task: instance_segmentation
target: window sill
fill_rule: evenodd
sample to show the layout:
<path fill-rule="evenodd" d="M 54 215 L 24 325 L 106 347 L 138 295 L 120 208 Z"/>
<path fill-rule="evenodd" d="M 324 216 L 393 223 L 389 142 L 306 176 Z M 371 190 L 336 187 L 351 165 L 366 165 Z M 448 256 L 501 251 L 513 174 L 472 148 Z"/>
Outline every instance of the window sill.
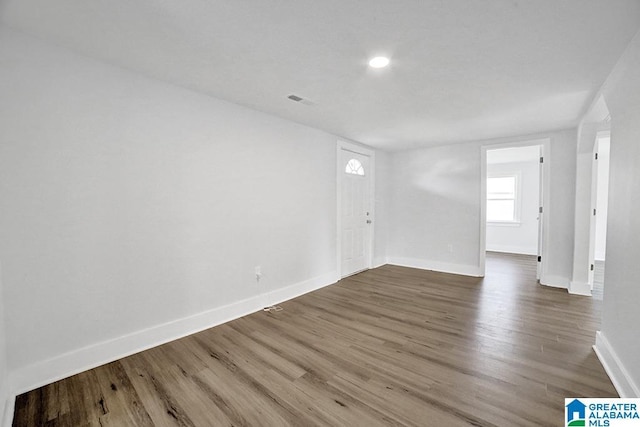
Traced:
<path fill-rule="evenodd" d="M 487 221 L 487 226 L 509 227 L 519 227 L 521 226 L 521 222 L 517 221 Z"/>

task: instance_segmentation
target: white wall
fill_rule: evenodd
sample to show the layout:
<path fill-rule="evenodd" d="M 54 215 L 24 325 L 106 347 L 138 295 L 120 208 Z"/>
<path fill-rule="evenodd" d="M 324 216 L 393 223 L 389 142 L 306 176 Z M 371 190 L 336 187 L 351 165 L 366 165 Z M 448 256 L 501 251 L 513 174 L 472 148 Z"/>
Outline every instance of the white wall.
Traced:
<path fill-rule="evenodd" d="M 545 232 L 545 237 L 548 241 L 544 245 L 547 250 L 545 254 L 544 267 L 541 281 L 546 284 L 554 286 L 568 288 L 572 272 L 574 232 L 574 211 L 576 166 L 577 130 L 565 130 L 551 135 L 550 156 L 545 155 L 545 161 L 550 161 L 550 177 L 549 202 L 544 208 L 548 223 L 548 228 Z"/>
<path fill-rule="evenodd" d="M 389 236 L 388 258 L 391 263 L 471 275 L 481 275 L 480 255 L 480 229 L 486 225 L 481 223 L 480 211 L 481 191 L 481 146 L 525 141 L 550 137 L 550 152 L 546 158 L 550 163 L 550 188 L 548 212 L 547 250 L 542 279 L 544 284 L 567 288 L 571 276 L 573 240 L 573 207 L 575 181 L 576 130 L 565 130 L 544 134 L 466 143 L 414 150 L 392 154 L 390 187 L 391 201 L 391 218 Z"/>
<path fill-rule="evenodd" d="M 576 174 L 575 181 L 576 185 L 574 203 L 574 232 L 573 263 L 571 283 L 569 289 L 570 294 L 591 295 L 591 284 L 593 280 L 593 273 L 589 266 L 593 263 L 593 255 L 595 248 L 592 237 L 595 232 L 595 220 L 593 216 L 593 210 L 596 206 L 592 196 L 595 189 L 595 178 L 597 174 L 597 164 L 594 159 L 594 149 L 597 135 L 602 125 L 598 120 L 580 123 L 578 134 L 578 145 L 576 155 Z"/>
<path fill-rule="evenodd" d="M 520 219 L 517 224 L 509 224 L 487 223 L 486 238 L 486 250 L 493 251 L 533 255 L 537 255 L 538 241 L 539 184 L 540 180 L 539 170 L 540 166 L 538 154 L 534 159 L 524 162 L 494 163 L 487 163 L 487 176 L 495 175 L 516 174 L 519 178 Z M 491 150 L 486 154 L 489 158 Z"/>
<path fill-rule="evenodd" d="M 600 138 L 597 144 L 598 160 L 597 185 L 597 211 L 595 229 L 595 260 L 605 260 L 606 252 L 606 233 L 608 217 L 609 162 L 610 156 L 610 145 L 609 138 Z"/>
<path fill-rule="evenodd" d="M 602 326 L 596 345 L 602 359 L 619 391 L 623 395 L 640 397 L 640 336 L 637 329 L 640 324 L 640 283 L 640 263 L 638 259 L 640 252 L 640 169 L 640 65 L 640 32 L 633 40 L 603 87 L 603 92 L 611 115 L 610 172 L 606 267 Z"/>
<path fill-rule="evenodd" d="M 391 200 L 391 223 L 388 252 L 389 261 L 394 264 L 474 275 L 479 275 L 480 215 L 480 147 L 479 143 L 467 143 L 392 153 L 390 186 Z"/>
<path fill-rule="evenodd" d="M 389 185 L 390 175 L 390 154 L 382 151 L 377 151 L 375 161 L 375 219 L 374 250 L 372 266 L 376 267 L 387 263 L 387 247 L 389 235 L 390 207 L 389 205 L 390 201 Z"/>
<path fill-rule="evenodd" d="M 8 377 L 7 359 L 6 352 L 6 344 L 5 323 L 4 319 L 5 315 L 3 290 L 2 283 L 2 267 L 0 264 L 0 425 L 9 425 L 7 423 L 9 416 L 9 412 L 13 409 L 9 407 L 12 403 L 10 400 L 10 393 Z M 7 414 L 5 418 L 5 410 Z"/>
<path fill-rule="evenodd" d="M 336 138 L 329 134 L 95 62 L 4 28 L 0 33 L 0 129 L 0 258 L 6 305 L 8 361 L 16 393 L 131 352 L 333 282 L 336 274 Z M 254 276 L 254 266 L 262 266 L 262 279 L 258 285 Z"/>

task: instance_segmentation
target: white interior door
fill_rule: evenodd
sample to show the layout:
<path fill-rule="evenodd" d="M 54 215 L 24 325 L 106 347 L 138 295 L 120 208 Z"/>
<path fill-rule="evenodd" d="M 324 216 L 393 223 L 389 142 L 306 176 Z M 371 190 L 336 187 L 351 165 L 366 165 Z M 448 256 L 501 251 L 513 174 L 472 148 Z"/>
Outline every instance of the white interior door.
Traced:
<path fill-rule="evenodd" d="M 342 149 L 341 154 L 342 161 L 341 210 L 341 276 L 345 277 L 366 269 L 370 268 L 372 218 L 371 213 L 370 186 L 370 160 L 368 156 Z"/>

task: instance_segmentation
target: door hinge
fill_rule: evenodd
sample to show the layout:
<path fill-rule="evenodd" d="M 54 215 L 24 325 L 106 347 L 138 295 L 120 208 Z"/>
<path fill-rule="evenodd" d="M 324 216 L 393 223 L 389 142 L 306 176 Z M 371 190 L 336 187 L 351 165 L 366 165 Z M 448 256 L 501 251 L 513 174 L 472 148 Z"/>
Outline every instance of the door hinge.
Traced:
<path fill-rule="evenodd" d="M 595 160 L 598 160 L 598 153 L 595 153 Z"/>
<path fill-rule="evenodd" d="M 594 264 L 590 264 L 590 270 L 593 271 L 594 271 Z"/>
<path fill-rule="evenodd" d="M 543 213 L 543 207 L 539 207 L 539 213 Z"/>
<path fill-rule="evenodd" d="M 544 157 L 540 157 L 540 161 L 539 159 L 540 163 L 544 163 Z"/>
<path fill-rule="evenodd" d="M 541 256 L 538 256 L 537 261 L 540 262 L 541 262 L 542 258 Z"/>
<path fill-rule="evenodd" d="M 594 207 L 593 212 L 594 217 L 596 214 L 596 210 Z"/>

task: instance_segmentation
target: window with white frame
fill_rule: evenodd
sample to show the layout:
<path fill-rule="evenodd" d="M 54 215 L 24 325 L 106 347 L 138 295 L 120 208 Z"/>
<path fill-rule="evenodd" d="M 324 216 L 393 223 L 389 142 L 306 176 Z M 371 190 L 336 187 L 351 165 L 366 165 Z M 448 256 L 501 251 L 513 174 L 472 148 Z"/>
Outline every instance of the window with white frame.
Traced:
<path fill-rule="evenodd" d="M 513 223 L 518 221 L 518 179 L 517 175 L 503 175 L 501 176 L 491 176 L 487 178 L 487 193 L 486 214 L 487 222 L 494 222 Z"/>
<path fill-rule="evenodd" d="M 348 161 L 348 162 L 345 168 L 345 173 L 355 175 L 364 176 L 365 172 L 362 163 L 358 160 L 353 158 Z"/>

